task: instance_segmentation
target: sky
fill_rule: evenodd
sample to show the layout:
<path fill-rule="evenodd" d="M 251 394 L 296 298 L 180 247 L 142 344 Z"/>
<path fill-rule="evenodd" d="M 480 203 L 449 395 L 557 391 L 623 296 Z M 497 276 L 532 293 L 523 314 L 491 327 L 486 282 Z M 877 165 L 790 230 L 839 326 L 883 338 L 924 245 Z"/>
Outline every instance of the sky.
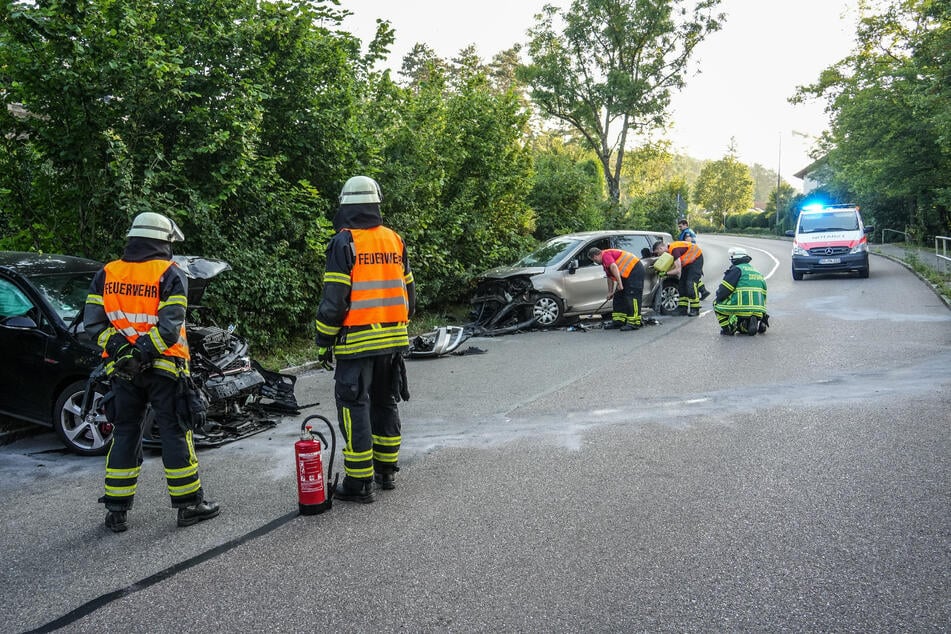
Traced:
<path fill-rule="evenodd" d="M 814 83 L 822 70 L 848 55 L 853 47 L 858 0 L 722 0 L 721 9 L 727 14 L 725 26 L 698 46 L 690 64 L 685 88 L 672 97 L 671 128 L 665 135 L 675 150 L 698 159 L 722 159 L 734 138 L 738 159 L 748 164 L 758 163 L 782 174 L 783 179 L 799 190 L 803 182 L 792 175 L 813 162 L 808 153 L 816 137 L 829 126 L 821 100 L 793 106 L 787 102 L 799 85 Z M 570 0 L 489 0 L 454 2 L 427 0 L 342 0 L 342 6 L 353 14 L 344 21 L 343 28 L 367 43 L 373 37 L 377 17 L 392 24 L 396 37 L 387 66 L 398 72 L 404 55 L 418 42 L 425 43 L 441 57 L 450 58 L 472 43 L 483 60 L 488 61 L 498 52 L 527 41 L 526 31 L 534 24 L 534 17 L 547 2 L 566 8 Z"/>

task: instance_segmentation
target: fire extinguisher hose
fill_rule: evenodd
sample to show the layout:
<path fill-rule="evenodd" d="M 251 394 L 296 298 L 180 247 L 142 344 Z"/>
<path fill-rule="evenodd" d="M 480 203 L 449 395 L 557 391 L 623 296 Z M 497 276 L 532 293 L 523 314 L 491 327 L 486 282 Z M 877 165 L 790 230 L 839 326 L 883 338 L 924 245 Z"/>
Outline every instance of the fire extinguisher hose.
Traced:
<path fill-rule="evenodd" d="M 301 431 L 304 431 L 311 420 L 316 419 L 325 423 L 328 427 L 331 443 L 328 445 L 326 438 L 319 432 L 312 429 L 311 433 L 319 438 L 325 448 L 330 447 L 330 457 L 328 463 L 327 474 L 327 482 L 330 483 L 330 476 L 333 472 L 333 463 L 336 451 L 336 436 L 331 422 L 324 416 L 318 414 L 314 414 L 305 418 L 301 424 Z M 328 500 L 333 498 L 339 479 L 339 473 L 334 475 L 333 483 L 328 486 Z"/>

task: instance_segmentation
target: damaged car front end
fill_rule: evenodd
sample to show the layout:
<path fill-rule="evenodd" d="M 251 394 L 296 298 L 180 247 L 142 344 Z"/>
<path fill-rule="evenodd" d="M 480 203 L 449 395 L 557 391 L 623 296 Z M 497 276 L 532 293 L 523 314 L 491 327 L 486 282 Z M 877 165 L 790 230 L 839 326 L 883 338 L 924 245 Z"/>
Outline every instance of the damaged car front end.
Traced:
<path fill-rule="evenodd" d="M 496 267 L 481 274 L 475 279 L 476 287 L 470 303 L 471 328 L 475 334 L 493 335 L 531 328 L 552 328 L 584 315 L 599 315 L 612 312 L 610 302 L 606 299 L 607 285 L 603 268 L 586 257 L 588 250 L 593 247 L 603 250 L 613 248 L 627 251 L 645 259 L 645 279 L 641 305 L 658 314 L 676 306 L 676 296 L 670 304 L 671 293 L 676 293 L 676 280 L 662 280 L 650 266 L 650 250 L 657 240 L 671 241 L 669 233 L 628 230 L 614 230 L 569 234 L 552 238 L 511 266 Z"/>

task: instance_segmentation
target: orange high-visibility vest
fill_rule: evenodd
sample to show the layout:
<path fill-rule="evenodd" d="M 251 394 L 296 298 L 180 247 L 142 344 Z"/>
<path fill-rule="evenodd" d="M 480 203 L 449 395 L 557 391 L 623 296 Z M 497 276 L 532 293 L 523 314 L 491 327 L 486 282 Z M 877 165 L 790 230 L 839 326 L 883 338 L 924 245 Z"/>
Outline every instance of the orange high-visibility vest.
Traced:
<path fill-rule="evenodd" d="M 605 253 L 611 253 L 615 258 L 615 263 L 618 267 L 622 278 L 628 277 L 639 260 L 639 258 L 628 252 L 618 249 L 607 249 L 602 252 Z"/>
<path fill-rule="evenodd" d="M 158 314 L 160 299 L 159 280 L 173 262 L 166 260 L 153 260 L 142 262 L 129 262 L 117 260 L 107 264 L 104 268 L 105 278 L 102 295 L 104 311 L 114 328 L 134 344 L 139 336 L 147 333 L 158 324 Z M 162 355 L 190 359 L 184 324 L 179 335 L 179 341 L 163 351 Z"/>
<path fill-rule="evenodd" d="M 682 265 L 688 265 L 695 261 L 702 253 L 701 249 L 694 243 L 683 241 L 673 241 L 668 248 L 668 252 L 676 258 L 674 259 L 680 259 Z M 674 251 L 680 249 L 683 251 L 679 257 L 675 255 Z"/>
<path fill-rule="evenodd" d="M 383 225 L 368 229 L 350 229 L 354 245 L 355 261 L 351 274 L 350 308 L 343 322 L 345 326 L 357 326 L 384 323 L 408 322 L 409 308 L 408 295 L 404 278 L 403 243 L 398 234 Z"/>

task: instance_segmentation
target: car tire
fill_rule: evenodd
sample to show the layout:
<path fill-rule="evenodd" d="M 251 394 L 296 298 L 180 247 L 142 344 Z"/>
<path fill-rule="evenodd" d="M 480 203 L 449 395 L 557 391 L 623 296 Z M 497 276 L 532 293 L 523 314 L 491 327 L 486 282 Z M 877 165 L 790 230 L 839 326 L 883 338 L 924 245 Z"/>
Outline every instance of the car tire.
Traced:
<path fill-rule="evenodd" d="M 798 272 L 794 269 L 792 269 L 792 276 L 793 280 L 799 281 L 803 280 L 803 278 L 804 274 L 802 272 Z"/>
<path fill-rule="evenodd" d="M 555 295 L 550 293 L 540 293 L 535 299 L 532 308 L 532 314 L 536 321 L 537 327 L 548 328 L 558 326 L 562 321 L 564 316 L 564 309 L 562 300 Z"/>
<path fill-rule="evenodd" d="M 661 295 L 659 303 L 660 314 L 667 315 L 673 314 L 677 311 L 679 303 L 679 293 L 678 284 L 675 280 L 674 282 L 665 282 L 660 291 Z"/>
<path fill-rule="evenodd" d="M 97 414 L 92 419 L 84 420 L 81 416 L 81 409 L 86 386 L 86 381 L 76 381 L 66 386 L 60 393 L 53 408 L 53 425 L 56 435 L 71 452 L 81 455 L 92 456 L 105 454 L 110 446 L 112 434 L 102 435 L 98 424 L 105 421 L 102 414 Z M 93 411 L 98 410 L 98 404 L 104 395 L 97 392 L 94 397 Z"/>
<path fill-rule="evenodd" d="M 868 279 L 870 274 L 870 271 L 868 267 L 859 270 L 858 273 L 858 277 L 862 279 Z"/>

